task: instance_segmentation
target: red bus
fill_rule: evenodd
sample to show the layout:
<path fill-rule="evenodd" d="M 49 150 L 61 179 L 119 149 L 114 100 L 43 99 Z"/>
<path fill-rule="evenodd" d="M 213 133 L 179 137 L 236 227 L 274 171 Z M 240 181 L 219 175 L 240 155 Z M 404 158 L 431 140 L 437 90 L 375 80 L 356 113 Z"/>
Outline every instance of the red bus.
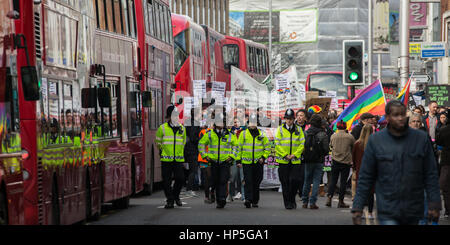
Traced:
<path fill-rule="evenodd" d="M 9 223 L 41 224 L 72 224 L 92 216 L 99 217 L 102 202 L 111 202 L 118 207 L 128 207 L 130 194 L 142 190 L 145 174 L 143 142 L 142 114 L 145 103 L 138 74 L 138 49 L 136 19 L 142 19 L 134 0 L 93 0 L 81 5 L 78 1 L 45 0 L 40 3 L 33 1 L 14 1 L 17 14 L 10 11 L 11 5 L 9 0 L 0 5 L 1 19 L 7 14 L 15 19 L 17 36 L 22 35 L 27 49 L 17 51 L 18 86 L 14 86 L 14 76 L 8 76 L 6 80 L 11 80 L 13 96 L 7 97 L 16 99 L 12 121 L 6 123 L 15 130 L 6 131 L 8 140 L 20 135 L 19 146 L 12 144 L 17 149 L 24 149 L 31 154 L 23 160 L 23 215 L 10 209 L 22 205 L 20 200 L 15 202 L 7 193 L 9 217 L 15 216 Z M 30 78 L 29 67 L 37 69 L 36 80 Z M 33 91 L 32 80 L 36 81 L 37 96 L 29 96 Z M 20 164 L 20 157 L 14 157 L 7 164 Z M 12 178 L 11 174 L 1 180 L 6 185 L 7 178 Z M 19 172 L 14 167 L 10 170 L 1 172 Z M 3 149 L 12 145 L 8 142 Z M 21 83 L 30 85 L 21 87 Z"/>
<path fill-rule="evenodd" d="M 206 88 L 207 92 L 212 91 L 221 91 L 224 86 L 225 88 L 225 92 L 231 90 L 230 73 L 225 68 L 222 50 L 222 47 L 225 40 L 225 35 L 219 33 L 213 29 L 205 25 L 202 25 L 206 35 L 206 50 L 207 55 L 206 64 L 207 67 L 206 72 Z M 215 84 L 217 87 L 213 88 Z"/>
<path fill-rule="evenodd" d="M 140 173 L 136 168 L 136 176 L 141 175 L 137 180 L 136 185 L 140 191 L 142 188 L 146 193 L 151 194 L 154 184 L 162 181 L 161 168 L 161 163 L 159 157 L 158 150 L 155 144 L 156 132 L 158 128 L 164 121 L 166 111 L 165 110 L 170 102 L 174 76 L 174 61 L 173 57 L 174 53 L 171 14 L 168 0 L 138 0 L 136 4 L 138 15 L 143 17 L 137 17 L 137 25 L 139 49 L 139 72 L 141 76 L 141 90 L 151 94 L 151 103 L 144 110 L 143 122 L 144 134 L 144 153 L 145 165 L 140 165 Z"/>
<path fill-rule="evenodd" d="M 175 91 L 185 91 L 187 96 L 194 96 L 193 84 L 194 80 L 197 81 L 202 80 L 206 81 L 207 59 L 206 52 L 206 36 L 205 31 L 200 25 L 193 22 L 191 18 L 182 15 L 172 14 L 173 31 L 174 41 L 174 52 L 175 72 L 176 74 L 175 79 L 176 87 Z"/>
<path fill-rule="evenodd" d="M 12 12 L 17 10 L 17 14 L 21 13 L 19 5 L 13 5 L 13 1 L 7 0 L 0 1 L 0 110 L 0 131 L 1 141 L 0 164 L 0 225 L 13 224 L 24 224 L 25 219 L 24 210 L 24 185 L 23 178 L 29 174 L 23 171 L 22 150 L 22 137 L 21 133 L 25 130 L 24 125 L 26 125 L 24 113 L 19 108 L 23 106 L 24 97 L 22 91 L 23 86 L 19 82 L 19 76 L 24 76 L 22 66 L 24 66 L 22 56 L 26 53 L 15 47 L 14 42 L 21 30 L 22 21 L 13 21 L 19 17 Z M 23 157 L 27 159 L 28 155 L 25 150 Z M 29 152 L 32 149 L 27 148 Z"/>
<path fill-rule="evenodd" d="M 309 73 L 307 77 L 305 91 L 318 91 L 320 96 L 325 96 L 327 91 L 336 91 L 337 99 L 338 99 L 339 107 L 346 106 L 351 100 L 351 93 L 350 86 L 343 85 L 342 76 L 342 71 L 325 71 L 321 72 L 313 72 Z"/>
<path fill-rule="evenodd" d="M 230 36 L 226 36 L 226 39 L 223 43 L 223 55 L 225 68 L 229 73 L 231 72 L 230 67 L 232 65 L 238 68 L 247 73 L 257 81 L 261 82 L 270 74 L 269 59 L 268 50 L 265 45 L 248 40 Z"/>

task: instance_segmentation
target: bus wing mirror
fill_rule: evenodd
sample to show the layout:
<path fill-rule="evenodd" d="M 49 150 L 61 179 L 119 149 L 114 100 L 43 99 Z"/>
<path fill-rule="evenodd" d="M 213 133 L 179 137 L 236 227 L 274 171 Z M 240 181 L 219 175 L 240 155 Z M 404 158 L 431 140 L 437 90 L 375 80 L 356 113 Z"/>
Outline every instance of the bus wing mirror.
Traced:
<path fill-rule="evenodd" d="M 39 100 L 39 84 L 38 80 L 36 67 L 32 66 L 23 66 L 22 68 L 21 66 L 22 87 L 24 95 L 26 101 L 35 101 Z"/>
<path fill-rule="evenodd" d="M 96 88 L 83 88 L 81 92 L 82 92 L 82 108 L 94 108 L 96 107 L 97 97 Z"/>
<path fill-rule="evenodd" d="M 180 96 L 178 99 L 177 105 L 181 105 L 183 102 L 183 98 Z"/>
<path fill-rule="evenodd" d="M 111 98 L 110 89 L 108 88 L 103 87 L 101 88 L 97 88 L 97 96 L 100 108 L 107 108 L 111 107 Z"/>
<path fill-rule="evenodd" d="M 143 91 L 142 94 L 142 100 L 143 106 L 144 108 L 148 108 L 151 107 L 152 100 L 151 96 L 151 92 L 149 91 Z"/>

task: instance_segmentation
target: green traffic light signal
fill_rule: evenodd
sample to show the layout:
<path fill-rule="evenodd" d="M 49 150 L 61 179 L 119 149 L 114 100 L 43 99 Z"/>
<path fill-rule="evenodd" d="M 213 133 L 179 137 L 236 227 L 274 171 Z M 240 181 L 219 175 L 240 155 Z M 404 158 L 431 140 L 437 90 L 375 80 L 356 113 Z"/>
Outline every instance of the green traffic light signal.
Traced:
<path fill-rule="evenodd" d="M 349 75 L 349 79 L 352 81 L 354 81 L 358 79 L 359 78 L 359 74 L 356 72 L 351 72 Z"/>

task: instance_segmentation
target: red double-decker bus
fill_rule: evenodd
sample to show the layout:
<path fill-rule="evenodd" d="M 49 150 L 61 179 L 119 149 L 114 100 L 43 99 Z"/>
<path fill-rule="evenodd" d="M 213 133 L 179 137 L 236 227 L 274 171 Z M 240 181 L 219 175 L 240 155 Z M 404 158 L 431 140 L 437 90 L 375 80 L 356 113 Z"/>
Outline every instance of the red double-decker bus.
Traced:
<path fill-rule="evenodd" d="M 145 165 L 141 165 L 141 170 L 139 178 L 136 183 L 139 190 L 143 188 L 145 192 L 151 194 L 154 184 L 162 181 L 161 166 L 158 150 L 155 144 L 156 132 L 158 128 L 164 121 L 166 111 L 165 110 L 170 102 L 172 91 L 174 62 L 173 56 L 174 52 L 173 47 L 174 39 L 173 41 L 171 14 L 168 0 L 140 0 L 135 2 L 138 14 L 137 25 L 140 61 L 139 72 L 141 79 L 141 90 L 151 94 L 151 104 L 144 109 L 143 125 L 144 133 L 144 160 Z"/>
<path fill-rule="evenodd" d="M 0 135 L 1 139 L 0 166 L 0 225 L 11 224 L 24 224 L 25 219 L 24 210 L 24 189 L 23 176 L 26 177 L 28 173 L 23 171 L 23 165 L 22 156 L 26 160 L 29 156 L 27 152 L 22 150 L 22 135 L 25 116 L 19 109 L 24 99 L 22 91 L 23 87 L 20 83 L 18 77 L 22 76 L 23 70 L 22 55 L 27 54 L 16 47 L 15 41 L 20 37 L 16 33 L 16 29 L 21 30 L 21 23 L 16 20 L 20 11 L 20 7 L 17 3 L 13 6 L 13 1 L 8 0 L 0 1 Z M 21 40 L 22 45 L 25 41 Z"/>
<path fill-rule="evenodd" d="M 183 91 L 189 96 L 194 96 L 194 81 L 206 81 L 207 62 L 206 41 L 206 37 L 205 30 L 197 23 L 193 22 L 191 18 L 182 15 L 172 14 L 172 18 L 174 42 L 174 55 L 175 69 L 176 77 L 175 75 L 176 92 Z"/>
<path fill-rule="evenodd" d="M 243 71 L 247 73 L 257 81 L 262 82 L 267 76 L 270 72 L 268 50 L 266 46 L 262 44 L 254 42 L 250 40 L 243 39 L 236 37 L 226 36 L 225 40 L 222 47 L 223 51 L 224 65 L 226 70 L 230 73 L 231 66 L 237 67 Z"/>
<path fill-rule="evenodd" d="M 217 91 L 221 92 L 225 86 L 225 92 L 231 90 L 230 76 L 230 72 L 225 69 L 224 61 L 223 56 L 223 49 L 222 49 L 225 38 L 225 35 L 219 33 L 210 27 L 205 25 L 202 25 L 206 35 L 206 53 L 208 58 L 206 60 L 206 88 L 207 92 L 212 91 Z M 213 87 L 216 86 L 216 88 Z"/>
<path fill-rule="evenodd" d="M 319 96 L 325 96 L 327 91 L 336 91 L 336 95 L 338 100 L 338 107 L 346 107 L 349 102 L 350 104 L 351 98 L 351 93 L 350 86 L 343 85 L 342 78 L 342 71 L 322 71 L 320 72 L 312 72 L 308 74 L 306 82 L 305 91 L 315 91 L 319 92 Z"/>

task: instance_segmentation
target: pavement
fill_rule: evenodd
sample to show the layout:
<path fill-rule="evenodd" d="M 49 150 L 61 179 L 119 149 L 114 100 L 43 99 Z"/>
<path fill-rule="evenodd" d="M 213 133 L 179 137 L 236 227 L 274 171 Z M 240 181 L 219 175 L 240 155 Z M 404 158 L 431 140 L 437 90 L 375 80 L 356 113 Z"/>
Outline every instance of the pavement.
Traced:
<path fill-rule="evenodd" d="M 224 209 L 217 209 L 215 204 L 205 204 L 203 191 L 196 191 L 197 196 L 192 195 L 188 192 L 182 192 L 179 198 L 183 201 L 183 206 L 172 209 L 164 209 L 165 199 L 163 191 L 154 192 L 151 196 L 141 196 L 130 199 L 130 208 L 122 210 L 112 209 L 112 205 L 106 205 L 102 208 L 106 210 L 98 221 L 88 222 L 87 225 L 352 225 L 352 216 L 350 212 L 350 208 L 337 208 L 338 199 L 334 196 L 331 208 L 325 206 L 326 197 L 318 197 L 317 205 L 320 207 L 316 210 L 301 208 L 302 204 L 298 196 L 296 197 L 297 205 L 297 209 L 293 210 L 289 210 L 285 209 L 282 201 L 282 194 L 277 191 L 271 190 L 262 190 L 259 204 L 259 208 L 245 208 L 243 201 L 239 200 L 228 202 Z M 363 223 L 369 225 L 377 225 L 375 206 L 373 220 L 363 219 Z M 440 225 L 450 225 L 450 221 L 441 217 Z M 344 202 L 351 206 L 351 196 L 346 196 Z"/>

